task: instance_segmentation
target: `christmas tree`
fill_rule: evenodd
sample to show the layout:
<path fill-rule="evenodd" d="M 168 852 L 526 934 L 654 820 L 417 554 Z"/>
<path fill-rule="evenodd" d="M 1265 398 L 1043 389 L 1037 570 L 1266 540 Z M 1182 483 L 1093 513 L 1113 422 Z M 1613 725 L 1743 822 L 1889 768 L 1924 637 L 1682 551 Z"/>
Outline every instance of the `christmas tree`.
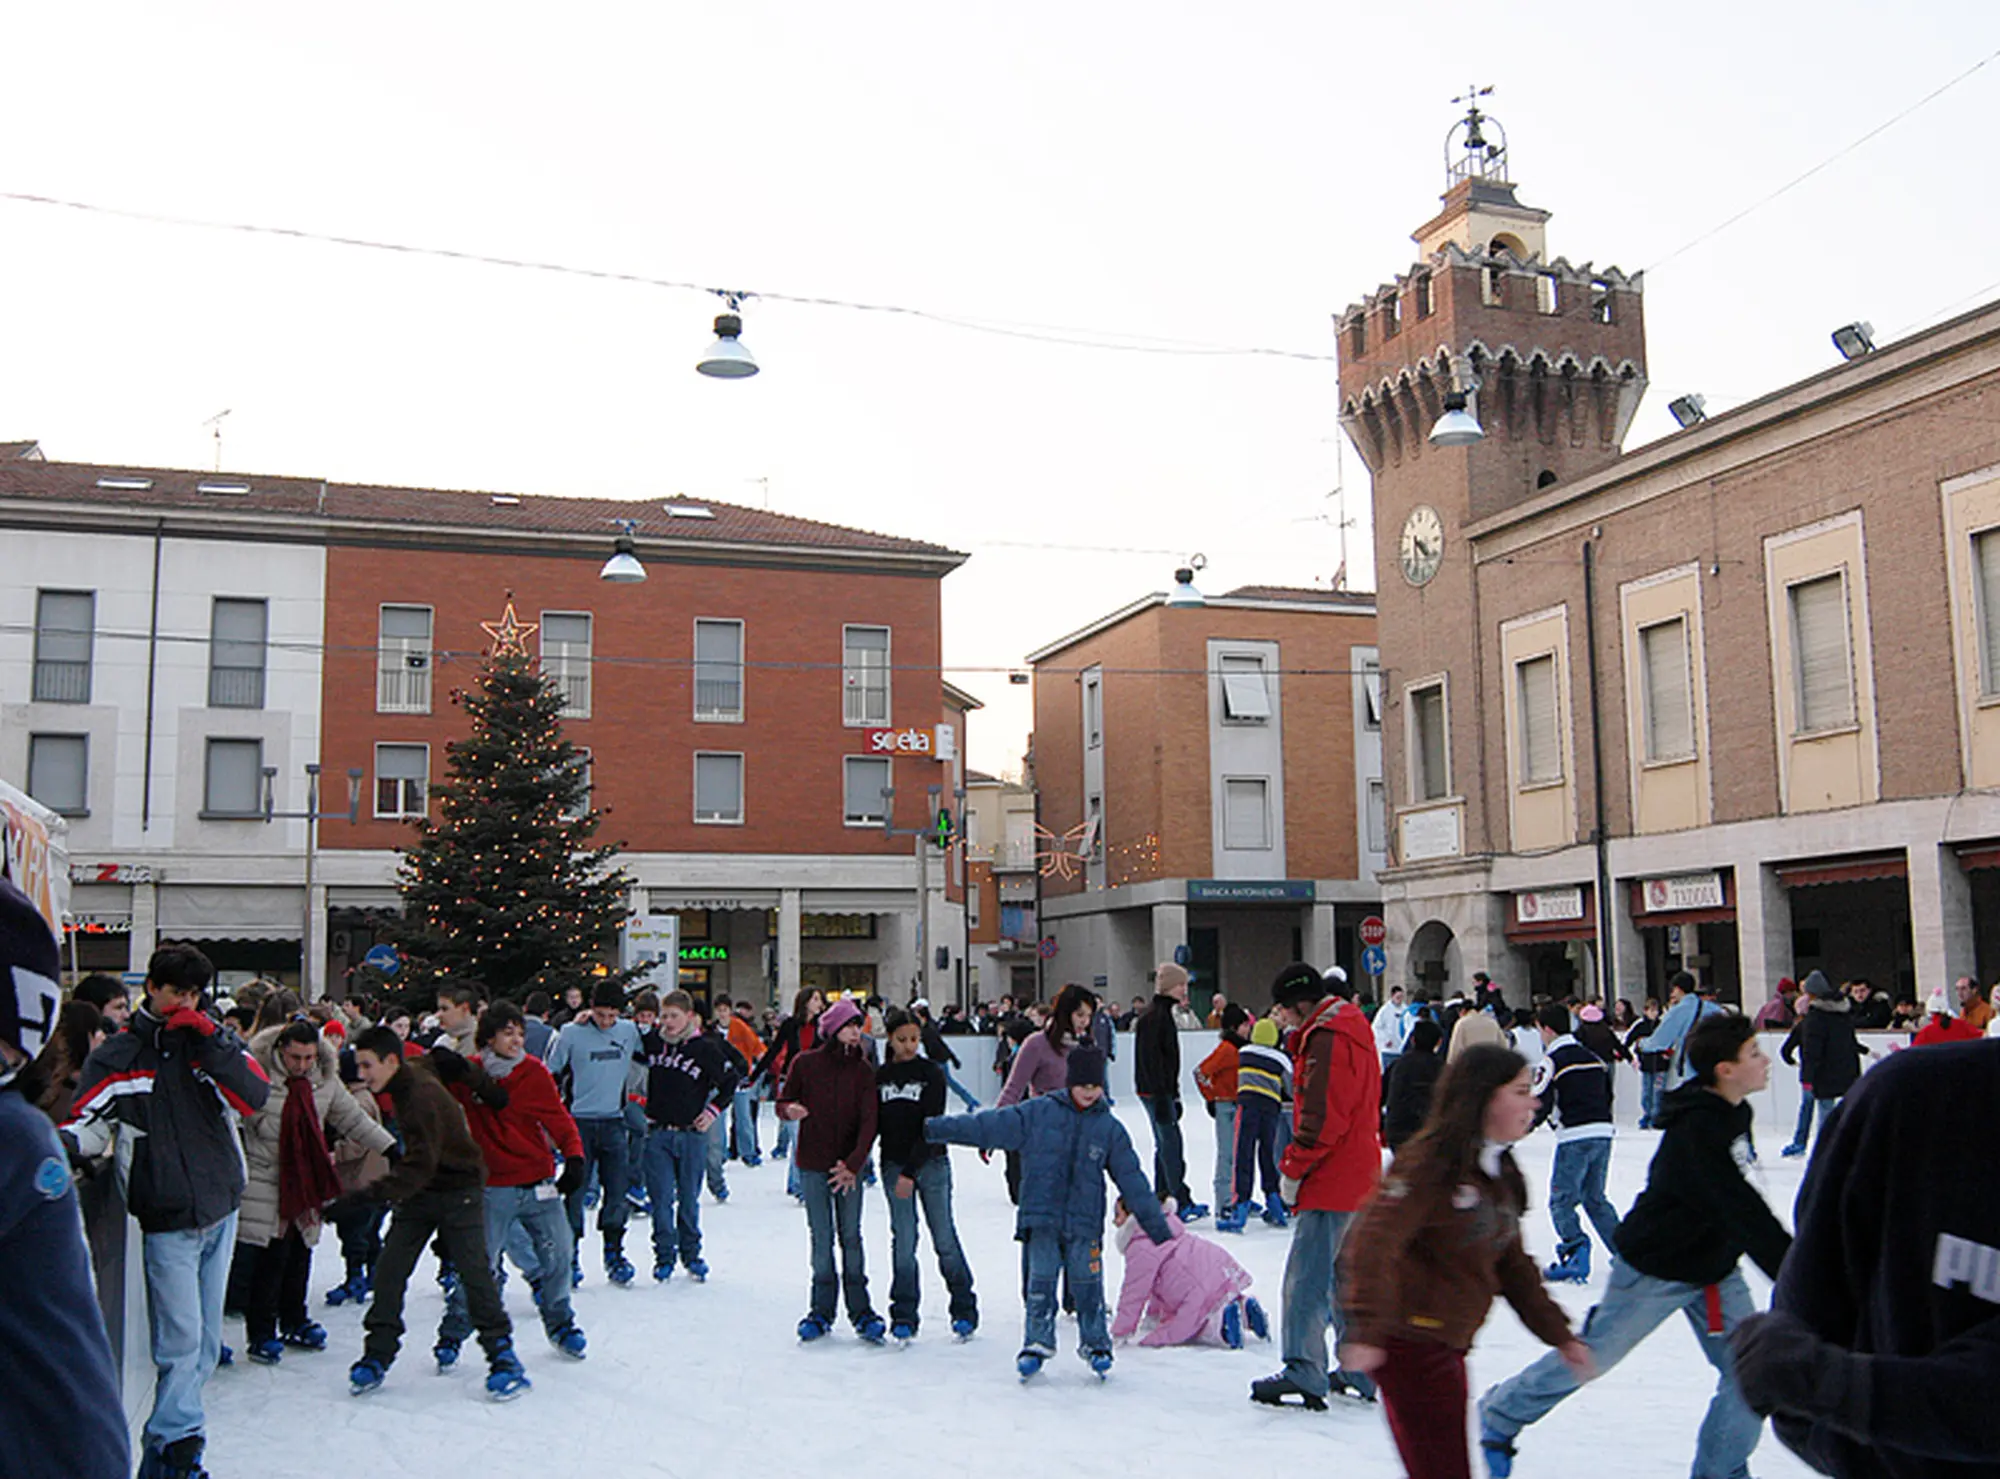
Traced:
<path fill-rule="evenodd" d="M 518 1001 L 539 988 L 557 999 L 572 984 L 589 992 L 604 963 L 614 961 L 632 879 L 611 864 L 620 847 L 594 844 L 601 814 L 591 808 L 583 754 L 563 734 L 561 692 L 528 658 L 519 642 L 500 642 L 473 689 L 452 695 L 472 720 L 470 735 L 447 746 L 448 777 L 435 786 L 436 814 L 420 821 L 421 840 L 404 854 L 398 878 L 405 909 L 392 934 L 406 961 L 398 983 L 412 1008 L 430 1006 L 439 986 L 453 980 L 482 983 L 491 998 Z"/>

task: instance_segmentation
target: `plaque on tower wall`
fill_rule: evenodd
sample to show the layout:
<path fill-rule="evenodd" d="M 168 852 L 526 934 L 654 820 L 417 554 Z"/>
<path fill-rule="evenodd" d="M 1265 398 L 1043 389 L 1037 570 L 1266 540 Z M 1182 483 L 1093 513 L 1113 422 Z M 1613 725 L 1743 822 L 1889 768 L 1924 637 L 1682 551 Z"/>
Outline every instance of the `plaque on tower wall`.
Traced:
<path fill-rule="evenodd" d="M 1459 855 L 1461 851 L 1459 810 L 1455 805 L 1402 813 L 1398 818 L 1399 862 L 1411 863 Z"/>

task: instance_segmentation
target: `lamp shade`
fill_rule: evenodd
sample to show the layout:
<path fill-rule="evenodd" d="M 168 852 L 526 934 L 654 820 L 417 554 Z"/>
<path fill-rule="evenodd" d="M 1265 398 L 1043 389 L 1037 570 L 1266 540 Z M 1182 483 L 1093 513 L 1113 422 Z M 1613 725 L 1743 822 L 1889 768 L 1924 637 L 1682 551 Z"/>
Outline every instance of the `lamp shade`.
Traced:
<path fill-rule="evenodd" d="M 1193 584 L 1194 572 L 1191 568 L 1183 567 L 1175 570 L 1175 583 L 1164 604 L 1171 608 L 1190 608 L 1206 606 L 1205 599 Z"/>
<path fill-rule="evenodd" d="M 1484 439 L 1484 432 L 1476 416 L 1469 411 L 1467 398 L 1463 393 L 1454 392 L 1445 396 L 1443 413 L 1433 425 L 1428 438 L 1433 446 L 1443 448 L 1471 446 Z"/>
<path fill-rule="evenodd" d="M 637 557 L 634 542 L 630 537 L 621 535 L 615 542 L 613 556 L 601 567 L 600 580 L 613 583 L 638 583 L 647 579 L 647 571 Z"/>
<path fill-rule="evenodd" d="M 749 350 L 740 343 L 739 337 L 742 330 L 742 319 L 735 312 L 725 312 L 714 319 L 716 338 L 696 364 L 697 372 L 713 378 L 730 379 L 748 378 L 757 374 L 760 368 Z"/>

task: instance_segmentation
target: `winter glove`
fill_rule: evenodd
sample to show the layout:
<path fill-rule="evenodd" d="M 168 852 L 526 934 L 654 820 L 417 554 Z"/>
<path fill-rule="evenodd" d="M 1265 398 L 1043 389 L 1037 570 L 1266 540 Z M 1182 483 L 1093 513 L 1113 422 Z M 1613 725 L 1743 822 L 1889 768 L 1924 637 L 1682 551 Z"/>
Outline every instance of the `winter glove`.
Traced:
<path fill-rule="evenodd" d="M 480 1102 L 495 1111 L 505 1110 L 510 1102 L 510 1093 L 503 1082 L 482 1073 L 470 1081 L 471 1091 Z"/>
<path fill-rule="evenodd" d="M 1289 1209 L 1296 1208 L 1301 1191 L 1301 1182 L 1297 1177 L 1281 1176 L 1280 1197 L 1284 1206 Z"/>
<path fill-rule="evenodd" d="M 432 1048 L 427 1055 L 429 1062 L 439 1079 L 448 1085 L 464 1083 L 469 1075 L 469 1066 L 464 1058 L 454 1050 L 440 1046 Z"/>
<path fill-rule="evenodd" d="M 215 1020 L 196 1009 L 184 1007 L 173 1012 L 167 1019 L 165 1025 L 168 1030 L 185 1030 L 194 1032 L 205 1038 L 213 1036 L 218 1026 Z"/>
<path fill-rule="evenodd" d="M 1211 1100 L 1204 1101 L 1209 1117 L 1214 1121 L 1217 1117 L 1217 1107 L 1215 1101 Z"/>
<path fill-rule="evenodd" d="M 1833 1423 L 1839 1430 L 1864 1438 L 1870 1431 L 1871 1386 L 1864 1358 L 1821 1339 L 1799 1319 L 1787 1313 L 1773 1312 L 1748 1317 L 1731 1335 L 1737 1381 L 1745 1401 L 1761 1417 L 1777 1413 Z"/>
<path fill-rule="evenodd" d="M 585 1183 L 588 1168 L 584 1157 L 578 1156 L 565 1159 L 561 1170 L 556 1179 L 556 1187 L 558 1194 L 565 1198 L 579 1191 Z"/>

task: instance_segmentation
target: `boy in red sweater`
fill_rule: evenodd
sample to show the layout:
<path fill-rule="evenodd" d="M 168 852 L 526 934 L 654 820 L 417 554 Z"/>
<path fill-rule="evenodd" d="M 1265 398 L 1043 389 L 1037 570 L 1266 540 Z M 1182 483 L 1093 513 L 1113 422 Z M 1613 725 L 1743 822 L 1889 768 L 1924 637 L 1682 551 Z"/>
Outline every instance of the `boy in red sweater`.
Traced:
<path fill-rule="evenodd" d="M 579 1132 L 547 1067 L 526 1052 L 526 1021 L 520 1007 L 503 999 L 486 1008 L 474 1031 L 478 1065 L 508 1090 L 505 1108 L 495 1109 L 477 1097 L 466 1082 L 451 1084 L 488 1169 L 484 1196 L 486 1247 L 498 1273 L 502 1249 L 519 1249 L 523 1239 L 532 1247 L 535 1273 L 530 1282 L 551 1344 L 578 1361 L 586 1355 L 586 1338 L 574 1320 L 571 1303 L 572 1238 L 563 1199 L 582 1182 L 586 1169 Z M 471 1328 L 461 1283 L 454 1283 L 449 1293 L 435 1353 L 441 1368 L 450 1368 Z M 552 1152 L 558 1149 L 564 1157 L 560 1176 Z"/>

